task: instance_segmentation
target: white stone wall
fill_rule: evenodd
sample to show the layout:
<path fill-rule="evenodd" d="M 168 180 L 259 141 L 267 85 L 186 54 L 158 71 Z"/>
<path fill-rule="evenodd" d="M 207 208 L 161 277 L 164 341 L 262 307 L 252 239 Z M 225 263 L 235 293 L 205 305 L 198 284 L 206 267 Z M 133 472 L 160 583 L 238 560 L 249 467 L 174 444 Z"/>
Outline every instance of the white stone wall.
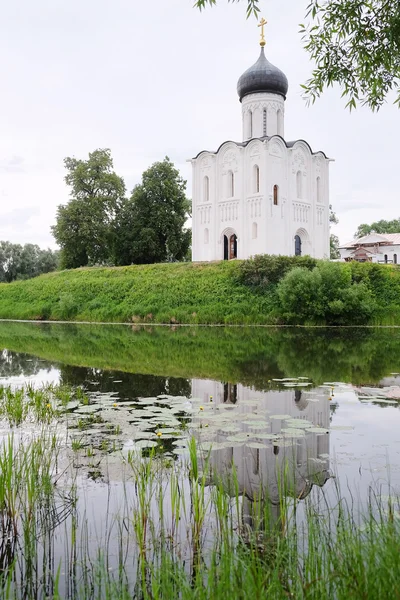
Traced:
<path fill-rule="evenodd" d="M 243 141 L 246 141 L 252 138 L 277 135 L 284 137 L 284 100 L 282 96 L 270 93 L 256 93 L 245 96 L 242 100 L 242 119 Z"/>
<path fill-rule="evenodd" d="M 302 253 L 318 258 L 329 258 L 329 161 L 321 152 L 313 155 L 307 143 L 300 140 L 289 149 L 282 138 L 276 135 L 267 140 L 253 139 L 245 145 L 225 142 L 216 153 L 202 152 L 192 161 L 193 171 L 193 234 L 192 255 L 194 261 L 222 260 L 224 251 L 223 236 L 235 233 L 238 239 L 238 258 L 246 258 L 260 253 L 291 255 L 295 253 L 295 234 L 299 235 L 302 241 Z M 274 185 L 278 185 L 278 204 L 274 206 Z M 259 167 L 259 192 L 256 188 L 255 167 Z M 231 196 L 231 183 L 232 173 L 234 178 L 234 190 Z M 208 195 L 206 191 L 205 177 L 208 177 Z"/>

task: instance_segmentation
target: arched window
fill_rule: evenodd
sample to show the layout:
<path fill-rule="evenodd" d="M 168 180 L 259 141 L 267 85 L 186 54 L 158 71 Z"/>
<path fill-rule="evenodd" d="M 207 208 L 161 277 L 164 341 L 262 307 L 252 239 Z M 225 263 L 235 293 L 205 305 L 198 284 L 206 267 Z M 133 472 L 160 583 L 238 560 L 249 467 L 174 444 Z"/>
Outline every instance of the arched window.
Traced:
<path fill-rule="evenodd" d="M 393 263 L 396 264 L 397 264 L 397 254 L 394 254 L 393 257 Z"/>
<path fill-rule="evenodd" d="M 252 238 L 255 239 L 257 238 L 257 231 L 258 227 L 256 222 L 253 222 L 252 227 Z"/>
<path fill-rule="evenodd" d="M 253 136 L 253 115 L 252 111 L 249 111 L 249 138 L 252 138 Z"/>
<path fill-rule="evenodd" d="M 316 187 L 317 201 L 320 202 L 321 202 L 321 180 L 319 176 L 318 176 L 316 180 Z"/>
<path fill-rule="evenodd" d="M 233 171 L 229 171 L 227 175 L 228 179 L 228 192 L 227 196 L 229 197 L 233 197 L 234 195 L 234 175 Z"/>
<path fill-rule="evenodd" d="M 254 193 L 259 193 L 260 191 L 260 170 L 258 166 L 259 165 L 254 165 L 253 170 L 253 185 Z"/>
<path fill-rule="evenodd" d="M 207 176 L 204 177 L 203 186 L 203 198 L 205 202 L 208 202 L 209 200 L 209 177 Z"/>
<path fill-rule="evenodd" d="M 302 198 L 302 175 L 301 171 L 297 171 L 296 178 L 296 182 L 297 198 Z"/>
<path fill-rule="evenodd" d="M 209 232 L 208 228 L 205 228 L 204 233 L 204 244 L 208 244 L 209 242 Z"/>
<path fill-rule="evenodd" d="M 386 253 L 384 256 L 384 262 L 387 263 L 388 261 L 388 256 Z"/>
<path fill-rule="evenodd" d="M 278 185 L 275 184 L 273 188 L 273 204 L 277 206 L 278 204 Z"/>
<path fill-rule="evenodd" d="M 266 136 L 267 134 L 267 110 L 265 107 L 263 110 L 263 136 Z"/>
<path fill-rule="evenodd" d="M 301 256 L 301 245 L 302 245 L 300 236 L 297 234 L 294 239 L 295 239 L 295 256 Z"/>

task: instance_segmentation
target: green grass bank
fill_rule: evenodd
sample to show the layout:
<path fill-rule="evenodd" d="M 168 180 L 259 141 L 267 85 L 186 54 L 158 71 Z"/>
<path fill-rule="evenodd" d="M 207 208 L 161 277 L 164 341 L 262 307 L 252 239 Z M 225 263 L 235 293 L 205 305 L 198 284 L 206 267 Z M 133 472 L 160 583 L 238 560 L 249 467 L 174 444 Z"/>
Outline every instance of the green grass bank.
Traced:
<path fill-rule="evenodd" d="M 275 257 L 266 255 L 243 261 L 208 263 L 176 263 L 122 267 L 87 268 L 51 273 L 29 280 L 0 285 L 0 318 L 7 319 L 96 321 L 103 322 L 128 322 L 214 324 L 305 324 L 330 325 L 377 324 L 400 325 L 400 269 L 390 265 L 332 263 L 304 257 Z"/>

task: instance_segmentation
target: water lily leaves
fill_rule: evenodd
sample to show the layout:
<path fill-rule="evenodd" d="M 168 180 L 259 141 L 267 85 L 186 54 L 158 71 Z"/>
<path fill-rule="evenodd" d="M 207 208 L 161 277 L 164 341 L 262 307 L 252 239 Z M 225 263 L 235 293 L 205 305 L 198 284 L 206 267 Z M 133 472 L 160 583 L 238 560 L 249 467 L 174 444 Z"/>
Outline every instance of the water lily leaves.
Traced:
<path fill-rule="evenodd" d="M 80 406 L 80 405 L 79 401 L 69 401 L 65 406 L 61 407 L 61 408 L 67 412 L 72 411 Z"/>
<path fill-rule="evenodd" d="M 283 433 L 286 435 L 298 436 L 301 437 L 305 435 L 305 433 L 302 429 L 288 428 L 283 428 L 282 430 L 281 428 L 281 433 Z"/>
<path fill-rule="evenodd" d="M 329 433 L 329 430 L 321 427 L 311 427 L 306 429 L 307 432 L 319 434 L 325 434 Z"/>
<path fill-rule="evenodd" d="M 303 428 L 305 429 L 313 426 L 312 422 L 305 420 L 296 419 L 292 420 L 287 420 L 285 425 L 289 428 L 301 429 Z"/>
<path fill-rule="evenodd" d="M 229 435 L 226 439 L 227 442 L 245 442 L 248 440 L 253 438 L 254 436 L 251 435 L 247 433 L 239 433 L 235 435 Z"/>
<path fill-rule="evenodd" d="M 139 449 L 143 449 L 155 447 L 159 444 L 155 441 L 149 440 L 144 440 L 139 440 L 136 442 L 134 447 Z"/>
<path fill-rule="evenodd" d="M 90 414 L 98 412 L 104 408 L 100 405 L 96 404 L 86 406 L 82 406 L 74 411 L 75 414 Z"/>
<path fill-rule="evenodd" d="M 245 444 L 247 445 L 246 446 L 253 449 L 264 449 L 269 448 L 271 447 L 267 445 L 259 442 L 249 442 Z"/>
<path fill-rule="evenodd" d="M 331 426 L 330 429 L 333 430 L 349 431 L 354 430 L 354 427 L 352 426 Z"/>
<path fill-rule="evenodd" d="M 291 419 L 292 417 L 292 415 L 284 414 L 279 414 L 277 415 L 270 415 L 270 419 L 277 419 L 284 420 Z"/>
<path fill-rule="evenodd" d="M 254 437 L 257 439 L 271 440 L 275 440 L 280 438 L 283 437 L 278 435 L 280 434 L 266 433 L 258 432 L 254 434 Z"/>

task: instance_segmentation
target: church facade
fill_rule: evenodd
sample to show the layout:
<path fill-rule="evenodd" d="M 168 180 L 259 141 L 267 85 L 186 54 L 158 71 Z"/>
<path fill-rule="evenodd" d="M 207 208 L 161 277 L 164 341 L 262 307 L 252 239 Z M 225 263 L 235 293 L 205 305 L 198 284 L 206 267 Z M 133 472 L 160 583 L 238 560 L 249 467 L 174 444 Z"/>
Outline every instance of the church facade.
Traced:
<path fill-rule="evenodd" d="M 285 141 L 284 127 L 285 101 L 289 83 L 284 73 L 268 61 L 264 51 L 265 41 L 262 33 L 261 42 L 261 53 L 256 63 L 239 78 L 237 89 L 242 110 L 243 142 L 226 141 L 214 152 L 203 151 L 191 160 L 193 172 L 192 255 L 194 261 L 209 261 L 249 257 L 256 254 L 309 255 L 318 258 L 329 258 L 329 160 L 323 152 L 314 152 L 305 140 Z"/>

